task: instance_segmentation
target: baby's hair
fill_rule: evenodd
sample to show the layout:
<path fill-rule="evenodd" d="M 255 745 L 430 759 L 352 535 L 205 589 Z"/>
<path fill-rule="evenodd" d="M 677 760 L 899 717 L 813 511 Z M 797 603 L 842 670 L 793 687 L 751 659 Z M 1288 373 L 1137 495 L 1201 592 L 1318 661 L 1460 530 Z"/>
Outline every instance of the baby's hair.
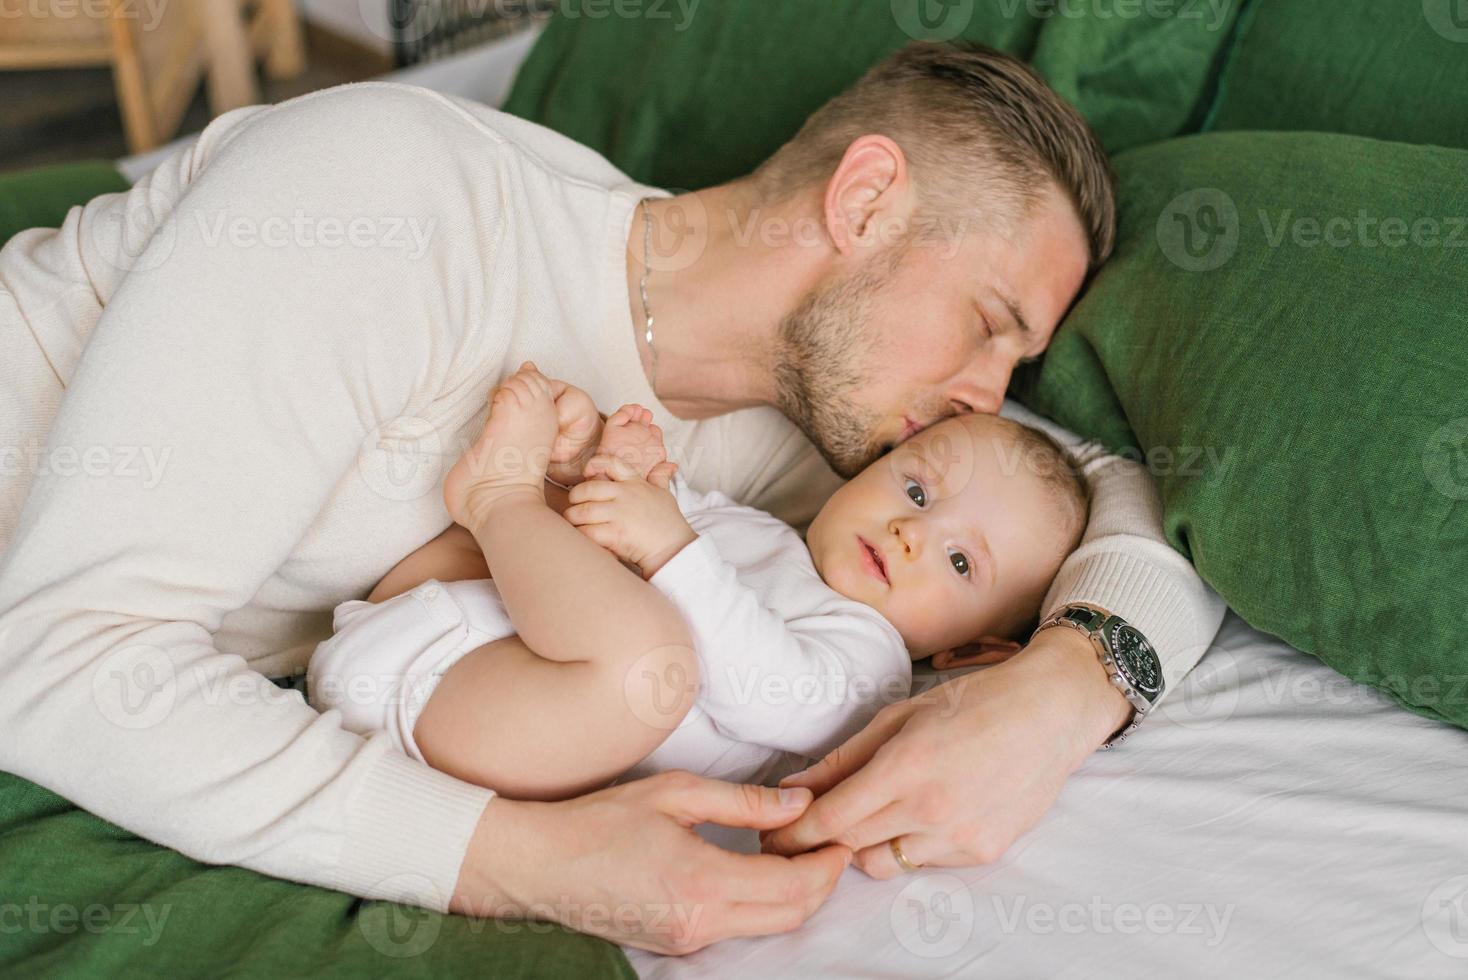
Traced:
<path fill-rule="evenodd" d="M 1043 486 L 1052 494 L 1059 513 L 1061 535 L 1066 543 L 1065 552 L 1069 555 L 1079 544 L 1088 520 L 1090 497 L 1087 485 L 1062 446 L 1046 432 L 1000 417 L 999 421 L 1010 429 L 1022 454 L 1023 463 L 1041 478 Z"/>
<path fill-rule="evenodd" d="M 1000 416 L 990 416 L 1002 438 L 1011 440 L 1016 453 L 1001 454 L 1001 458 L 1017 458 L 1020 466 L 1037 477 L 1055 505 L 1057 538 L 1063 546 L 1062 554 L 1068 556 L 1079 544 L 1088 523 L 1090 496 L 1086 482 L 1061 445 L 1047 433 Z M 1025 639 L 1038 623 L 1037 609 L 1009 635 L 1015 639 Z"/>

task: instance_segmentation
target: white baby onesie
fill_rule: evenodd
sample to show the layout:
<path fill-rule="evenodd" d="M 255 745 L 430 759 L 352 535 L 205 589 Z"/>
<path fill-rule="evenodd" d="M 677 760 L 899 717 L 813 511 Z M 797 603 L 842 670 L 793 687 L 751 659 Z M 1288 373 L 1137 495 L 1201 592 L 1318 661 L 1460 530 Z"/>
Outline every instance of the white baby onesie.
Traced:
<path fill-rule="evenodd" d="M 660 746 L 621 777 L 621 782 L 675 768 L 733 781 L 765 782 L 827 753 L 861 729 L 883 705 L 908 696 L 912 663 L 899 633 L 878 611 L 836 593 L 820 579 L 800 535 L 778 519 L 717 492 L 698 494 L 676 477 L 672 485 L 680 509 L 698 537 L 648 580 L 674 603 L 690 626 L 700 664 L 700 690 L 692 710 Z M 308 668 L 308 698 L 319 711 L 340 710 L 343 728 L 363 734 L 386 729 L 402 752 L 423 761 L 411 732 L 438 679 L 460 658 L 482 645 L 515 633 L 493 581 L 428 582 L 379 604 L 352 599 L 335 607 L 333 636 L 316 647 Z"/>

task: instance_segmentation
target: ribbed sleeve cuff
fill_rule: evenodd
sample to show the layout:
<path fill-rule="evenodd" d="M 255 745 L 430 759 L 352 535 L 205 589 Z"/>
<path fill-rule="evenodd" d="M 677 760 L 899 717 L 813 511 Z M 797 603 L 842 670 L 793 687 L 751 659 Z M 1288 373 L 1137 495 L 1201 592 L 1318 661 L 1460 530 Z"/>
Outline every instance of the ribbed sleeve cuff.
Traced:
<path fill-rule="evenodd" d="M 334 888 L 365 897 L 408 903 L 447 912 L 467 848 L 486 804 L 496 794 L 431 768 L 390 749 L 377 758 L 349 806 L 346 840 Z"/>
<path fill-rule="evenodd" d="M 1104 539 L 1081 547 L 1068 560 L 1047 594 L 1043 617 L 1071 602 L 1089 602 L 1124 618 L 1143 633 L 1157 652 L 1162 666 L 1165 686 L 1161 700 L 1168 698 L 1210 646 L 1223 616 L 1223 602 L 1187 567 L 1186 560 L 1163 544 L 1130 538 L 1123 552 Z"/>

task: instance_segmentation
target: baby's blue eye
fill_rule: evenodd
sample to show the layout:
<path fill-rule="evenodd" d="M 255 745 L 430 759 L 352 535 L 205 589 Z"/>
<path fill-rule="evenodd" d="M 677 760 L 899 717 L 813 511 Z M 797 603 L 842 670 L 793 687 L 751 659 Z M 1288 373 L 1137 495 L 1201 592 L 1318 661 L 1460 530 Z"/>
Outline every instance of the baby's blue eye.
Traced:
<path fill-rule="evenodd" d="M 956 551 L 949 551 L 950 562 L 959 575 L 967 577 L 970 572 L 970 565 L 968 559 L 962 552 Z"/>
<path fill-rule="evenodd" d="M 904 482 L 904 490 L 911 500 L 920 508 L 925 506 L 927 501 L 925 490 L 918 482 L 909 478 Z"/>

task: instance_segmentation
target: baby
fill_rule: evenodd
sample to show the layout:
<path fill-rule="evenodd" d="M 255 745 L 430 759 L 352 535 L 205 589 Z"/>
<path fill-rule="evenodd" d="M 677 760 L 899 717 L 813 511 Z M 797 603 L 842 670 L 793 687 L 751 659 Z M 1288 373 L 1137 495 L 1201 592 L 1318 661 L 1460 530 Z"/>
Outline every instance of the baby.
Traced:
<path fill-rule="evenodd" d="M 343 727 L 364 734 L 385 729 L 398 749 L 441 770 L 520 799 L 555 799 L 674 767 L 736 781 L 766 781 L 830 751 L 863 727 L 881 706 L 908 696 L 912 661 L 930 657 L 938 669 L 1001 661 L 1017 649 L 1061 563 L 1079 541 L 1088 511 L 1084 487 L 1049 436 L 998 417 L 964 414 L 913 435 L 835 492 L 811 524 L 805 541 L 787 524 L 718 493 L 696 494 L 677 476 L 648 410 L 626 405 L 604 422 L 586 394 L 527 365 L 494 390 L 484 433 L 446 476 L 443 496 L 456 525 L 400 562 L 368 597 L 336 607 L 333 636 L 318 647 L 309 664 L 308 693 L 318 710 L 340 710 Z M 546 477 L 573 485 L 563 515 L 547 504 Z"/>

